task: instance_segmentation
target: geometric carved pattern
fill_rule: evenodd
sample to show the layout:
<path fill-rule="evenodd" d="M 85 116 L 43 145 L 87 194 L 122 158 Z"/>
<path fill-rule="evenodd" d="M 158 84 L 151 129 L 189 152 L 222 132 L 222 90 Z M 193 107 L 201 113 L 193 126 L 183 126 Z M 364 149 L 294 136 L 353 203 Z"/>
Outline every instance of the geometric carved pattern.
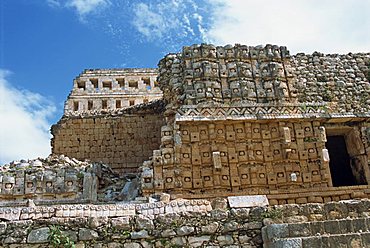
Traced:
<path fill-rule="evenodd" d="M 177 109 L 177 113 L 176 120 L 178 121 L 185 120 L 196 117 L 197 120 L 203 119 L 222 120 L 233 118 L 252 119 L 264 117 L 269 118 L 277 116 L 286 116 L 289 118 L 302 118 L 310 116 L 308 115 L 317 116 L 321 114 L 326 117 L 326 105 L 322 103 L 300 104 L 288 104 L 273 106 L 270 104 L 264 104 L 258 103 L 256 104 L 252 104 L 244 105 L 240 104 L 232 106 L 228 105 L 218 104 L 214 106 L 204 106 L 184 105 Z"/>

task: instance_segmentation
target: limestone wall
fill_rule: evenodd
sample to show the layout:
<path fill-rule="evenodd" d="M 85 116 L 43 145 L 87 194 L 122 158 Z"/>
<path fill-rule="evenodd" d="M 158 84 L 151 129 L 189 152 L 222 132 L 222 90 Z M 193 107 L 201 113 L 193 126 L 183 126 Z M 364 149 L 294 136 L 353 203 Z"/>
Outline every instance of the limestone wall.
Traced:
<path fill-rule="evenodd" d="M 5 248 L 22 247 L 70 247 L 74 245 L 81 248 L 88 247 L 114 248 L 123 247 L 134 248 L 175 247 L 282 247 L 300 247 L 304 248 L 340 246 L 347 247 L 368 247 L 370 243 L 370 229 L 368 215 L 370 211 L 370 200 L 333 202 L 325 204 L 284 205 L 274 207 L 258 206 L 244 202 L 234 205 L 229 201 L 222 199 L 217 199 L 211 202 L 204 200 L 176 200 L 169 202 L 156 202 L 144 204 L 76 205 L 39 206 L 16 208 L 0 208 L 0 245 Z"/>
<path fill-rule="evenodd" d="M 0 244 L 5 248 L 18 246 L 27 247 L 45 247 L 54 240 L 52 235 L 56 227 L 63 232 L 53 237 L 63 241 L 62 235 L 69 237 L 69 240 L 77 245 L 76 247 L 158 247 L 199 247 L 209 245 L 224 247 L 232 245 L 248 247 L 260 247 L 262 243 L 261 232 L 262 222 L 259 216 L 261 211 L 254 211 L 249 209 L 227 210 L 224 203 L 222 209 L 213 210 L 209 202 L 204 200 L 194 201 L 179 200 L 168 203 L 159 202 L 150 204 L 130 205 L 101 205 L 43 207 L 17 209 L 18 217 L 10 220 L 10 216 L 0 223 Z M 66 243 L 62 243 L 62 247 L 68 247 Z"/>
<path fill-rule="evenodd" d="M 110 165 L 112 169 L 119 171 L 130 172 L 135 172 L 140 164 L 152 155 L 152 151 L 159 148 L 160 142 L 160 128 L 164 123 L 160 110 L 151 109 L 145 112 L 136 112 L 132 113 L 128 111 L 111 115 L 104 114 L 98 115 L 90 115 L 83 118 L 76 117 L 63 119 L 53 126 L 52 131 L 53 136 L 52 141 L 52 154 L 62 154 L 82 160 L 87 159 L 98 162 L 102 162 Z"/>

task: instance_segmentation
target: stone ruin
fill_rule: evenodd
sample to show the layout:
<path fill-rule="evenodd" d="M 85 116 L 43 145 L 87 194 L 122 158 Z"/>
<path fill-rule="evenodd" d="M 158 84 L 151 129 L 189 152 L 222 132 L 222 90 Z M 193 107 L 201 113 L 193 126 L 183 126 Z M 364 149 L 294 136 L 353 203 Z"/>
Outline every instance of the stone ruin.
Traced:
<path fill-rule="evenodd" d="M 159 82 L 166 105 L 164 113 L 166 124 L 161 127 L 161 142 L 160 149 L 155 150 L 151 159 L 142 165 L 142 190 L 144 195 L 165 192 L 182 197 L 197 198 L 244 194 L 253 195 L 267 195 L 271 204 L 322 202 L 368 196 L 370 177 L 369 164 L 370 160 L 369 123 L 370 111 L 369 54 L 327 55 L 316 53 L 312 55 L 298 54 L 292 57 L 286 48 L 277 46 L 251 47 L 240 45 L 220 47 L 203 44 L 183 48 L 182 53 L 168 55 L 159 62 Z"/>
<path fill-rule="evenodd" d="M 138 69 L 94 69 L 86 70 L 77 77 L 74 81 L 73 88 L 65 104 L 64 115 L 72 115 L 76 113 L 80 114 L 86 112 L 92 114 L 93 112 L 106 111 L 132 106 L 138 104 L 151 102 L 162 98 L 162 93 L 159 88 L 156 81 L 157 73 L 157 69 L 142 68 Z"/>
<path fill-rule="evenodd" d="M 52 155 L 44 159 L 14 161 L 0 168 L 0 247 L 71 247 L 134 247 L 329 247 L 333 246 L 354 247 L 366 247 L 370 245 L 370 170 L 370 53 L 340 55 L 315 53 L 290 55 L 286 47 L 271 45 L 253 47 L 242 45 L 217 46 L 203 44 L 183 47 L 182 52 L 165 56 L 159 63 L 158 69 L 134 69 L 86 70 L 75 79 L 73 88 L 66 102 L 64 114 L 60 121 L 52 127 Z"/>

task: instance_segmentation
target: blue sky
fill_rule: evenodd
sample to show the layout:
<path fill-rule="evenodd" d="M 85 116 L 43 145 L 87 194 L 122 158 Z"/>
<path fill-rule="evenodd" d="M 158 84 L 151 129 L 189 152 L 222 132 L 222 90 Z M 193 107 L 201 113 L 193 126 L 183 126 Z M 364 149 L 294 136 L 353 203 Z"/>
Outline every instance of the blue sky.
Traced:
<path fill-rule="evenodd" d="M 256 45 L 269 43 L 287 46 L 291 53 L 303 52 L 311 53 L 315 50 L 326 53 L 370 52 L 370 18 L 368 12 L 370 8 L 370 0 L 300 0 L 263 1 L 241 0 L 154 0 L 150 1 L 108 0 L 0 0 L 0 164 L 16 159 L 46 156 L 50 153 L 49 132 L 50 125 L 57 122 L 63 112 L 63 104 L 71 89 L 73 79 L 85 68 L 156 67 L 157 63 L 166 53 L 180 51 L 182 46 L 205 42 L 221 45 L 239 43 L 250 45 Z"/>

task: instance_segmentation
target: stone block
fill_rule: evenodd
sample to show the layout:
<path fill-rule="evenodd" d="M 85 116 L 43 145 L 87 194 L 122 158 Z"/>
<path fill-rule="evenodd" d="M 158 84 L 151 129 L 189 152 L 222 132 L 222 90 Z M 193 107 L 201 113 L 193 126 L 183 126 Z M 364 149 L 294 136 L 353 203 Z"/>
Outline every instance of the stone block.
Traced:
<path fill-rule="evenodd" d="M 116 242 L 110 242 L 112 243 L 108 243 L 107 247 L 110 248 L 119 248 L 123 247 L 120 243 Z"/>
<path fill-rule="evenodd" d="M 279 238 L 284 238 L 289 237 L 289 225 L 287 224 L 272 224 L 268 226 L 263 228 L 264 230 L 265 228 L 268 240 L 271 240 Z"/>
<path fill-rule="evenodd" d="M 194 227 L 190 226 L 183 226 L 179 228 L 176 231 L 176 233 L 180 236 L 186 236 L 194 232 L 195 231 Z"/>
<path fill-rule="evenodd" d="M 306 237 L 311 235 L 311 231 L 310 228 L 309 223 L 291 223 L 293 224 L 289 224 L 289 236 L 292 237 Z"/>
<path fill-rule="evenodd" d="M 175 237 L 171 239 L 171 244 L 176 245 L 182 247 L 187 247 L 185 246 L 186 242 L 186 238 L 184 237 Z"/>
<path fill-rule="evenodd" d="M 340 234 L 341 232 L 339 225 L 339 222 L 336 220 L 332 220 L 330 221 L 325 221 L 324 224 L 324 228 L 326 233 L 329 234 Z"/>
<path fill-rule="evenodd" d="M 329 247 L 336 247 L 343 248 L 347 247 L 347 245 L 348 237 L 345 235 L 330 235 L 332 236 L 328 236 L 328 243 Z"/>
<path fill-rule="evenodd" d="M 234 221 L 230 221 L 225 223 L 222 225 L 221 231 L 222 233 L 226 233 L 230 232 L 235 231 L 238 229 L 239 229 L 240 225 L 238 222 Z"/>
<path fill-rule="evenodd" d="M 141 229 L 148 229 L 146 230 L 154 229 L 154 225 L 152 220 L 146 217 L 142 216 L 138 216 L 136 219 L 136 228 L 140 230 Z"/>
<path fill-rule="evenodd" d="M 163 230 L 161 233 L 161 236 L 167 238 L 167 237 L 171 237 L 176 236 L 175 230 L 174 232 L 172 229 L 165 229 L 167 230 Z"/>
<path fill-rule="evenodd" d="M 27 238 L 27 242 L 32 244 L 35 243 L 47 243 L 48 241 L 49 233 L 50 229 L 47 227 L 43 227 L 31 231 L 28 236 Z"/>
<path fill-rule="evenodd" d="M 219 236 L 216 238 L 219 244 L 219 245 L 223 246 L 228 245 L 232 245 L 234 242 L 233 237 L 230 235 L 221 235 L 223 236 Z"/>
<path fill-rule="evenodd" d="M 84 241 L 93 240 L 99 237 L 98 233 L 95 231 L 90 229 L 82 228 L 79 231 L 78 236 L 79 240 Z"/>
<path fill-rule="evenodd" d="M 143 239 L 148 238 L 150 237 L 148 233 L 148 231 L 144 230 L 140 230 L 142 231 L 135 232 L 131 232 L 131 239 Z"/>
<path fill-rule="evenodd" d="M 366 232 L 368 231 L 367 222 L 366 224 L 366 219 L 364 218 L 360 218 L 358 219 L 354 219 L 350 222 L 352 222 L 352 230 L 354 233 L 361 232 Z"/>
<path fill-rule="evenodd" d="M 370 232 L 365 232 L 367 233 L 363 233 L 359 234 L 361 235 L 362 242 L 365 248 L 366 247 L 370 247 Z"/>
<path fill-rule="evenodd" d="M 77 233 L 75 231 L 69 230 L 64 230 L 66 231 L 62 231 L 62 234 L 69 238 L 71 241 L 76 242 L 78 241 Z"/>
<path fill-rule="evenodd" d="M 342 219 L 344 220 L 339 220 L 339 228 L 342 234 L 344 234 L 352 232 L 353 228 L 352 227 L 352 220 L 350 219 Z"/>
<path fill-rule="evenodd" d="M 253 207 L 268 206 L 269 204 L 268 200 L 266 196 L 267 195 L 254 195 L 250 196 L 229 196 L 228 198 L 229 204 L 231 208 L 242 208 Z"/>
<path fill-rule="evenodd" d="M 188 242 L 191 248 L 192 247 L 200 247 L 204 245 L 204 244 L 210 240 L 211 236 L 200 236 L 198 237 L 190 237 L 188 238 Z"/>
<path fill-rule="evenodd" d="M 360 234 L 349 234 L 351 235 L 346 235 L 347 239 L 346 238 L 348 247 L 355 248 L 360 248 L 365 247 L 362 242 L 362 240 Z"/>
<path fill-rule="evenodd" d="M 5 233 L 7 228 L 7 223 L 5 222 L 0 222 L 0 235 Z"/>
<path fill-rule="evenodd" d="M 302 246 L 303 248 L 307 248 L 322 247 L 322 242 L 321 237 L 306 237 L 302 238 Z"/>
<path fill-rule="evenodd" d="M 216 232 L 219 226 L 219 223 L 217 222 L 213 222 L 201 227 L 201 232 L 205 234 L 212 234 Z"/>
<path fill-rule="evenodd" d="M 284 239 L 276 240 L 271 247 L 278 248 L 301 248 L 303 247 L 302 243 L 302 239 L 300 238 L 290 238 L 288 239 Z"/>
<path fill-rule="evenodd" d="M 130 242 L 126 243 L 122 246 L 125 248 L 140 248 L 143 247 L 139 244 L 141 243 Z"/>

